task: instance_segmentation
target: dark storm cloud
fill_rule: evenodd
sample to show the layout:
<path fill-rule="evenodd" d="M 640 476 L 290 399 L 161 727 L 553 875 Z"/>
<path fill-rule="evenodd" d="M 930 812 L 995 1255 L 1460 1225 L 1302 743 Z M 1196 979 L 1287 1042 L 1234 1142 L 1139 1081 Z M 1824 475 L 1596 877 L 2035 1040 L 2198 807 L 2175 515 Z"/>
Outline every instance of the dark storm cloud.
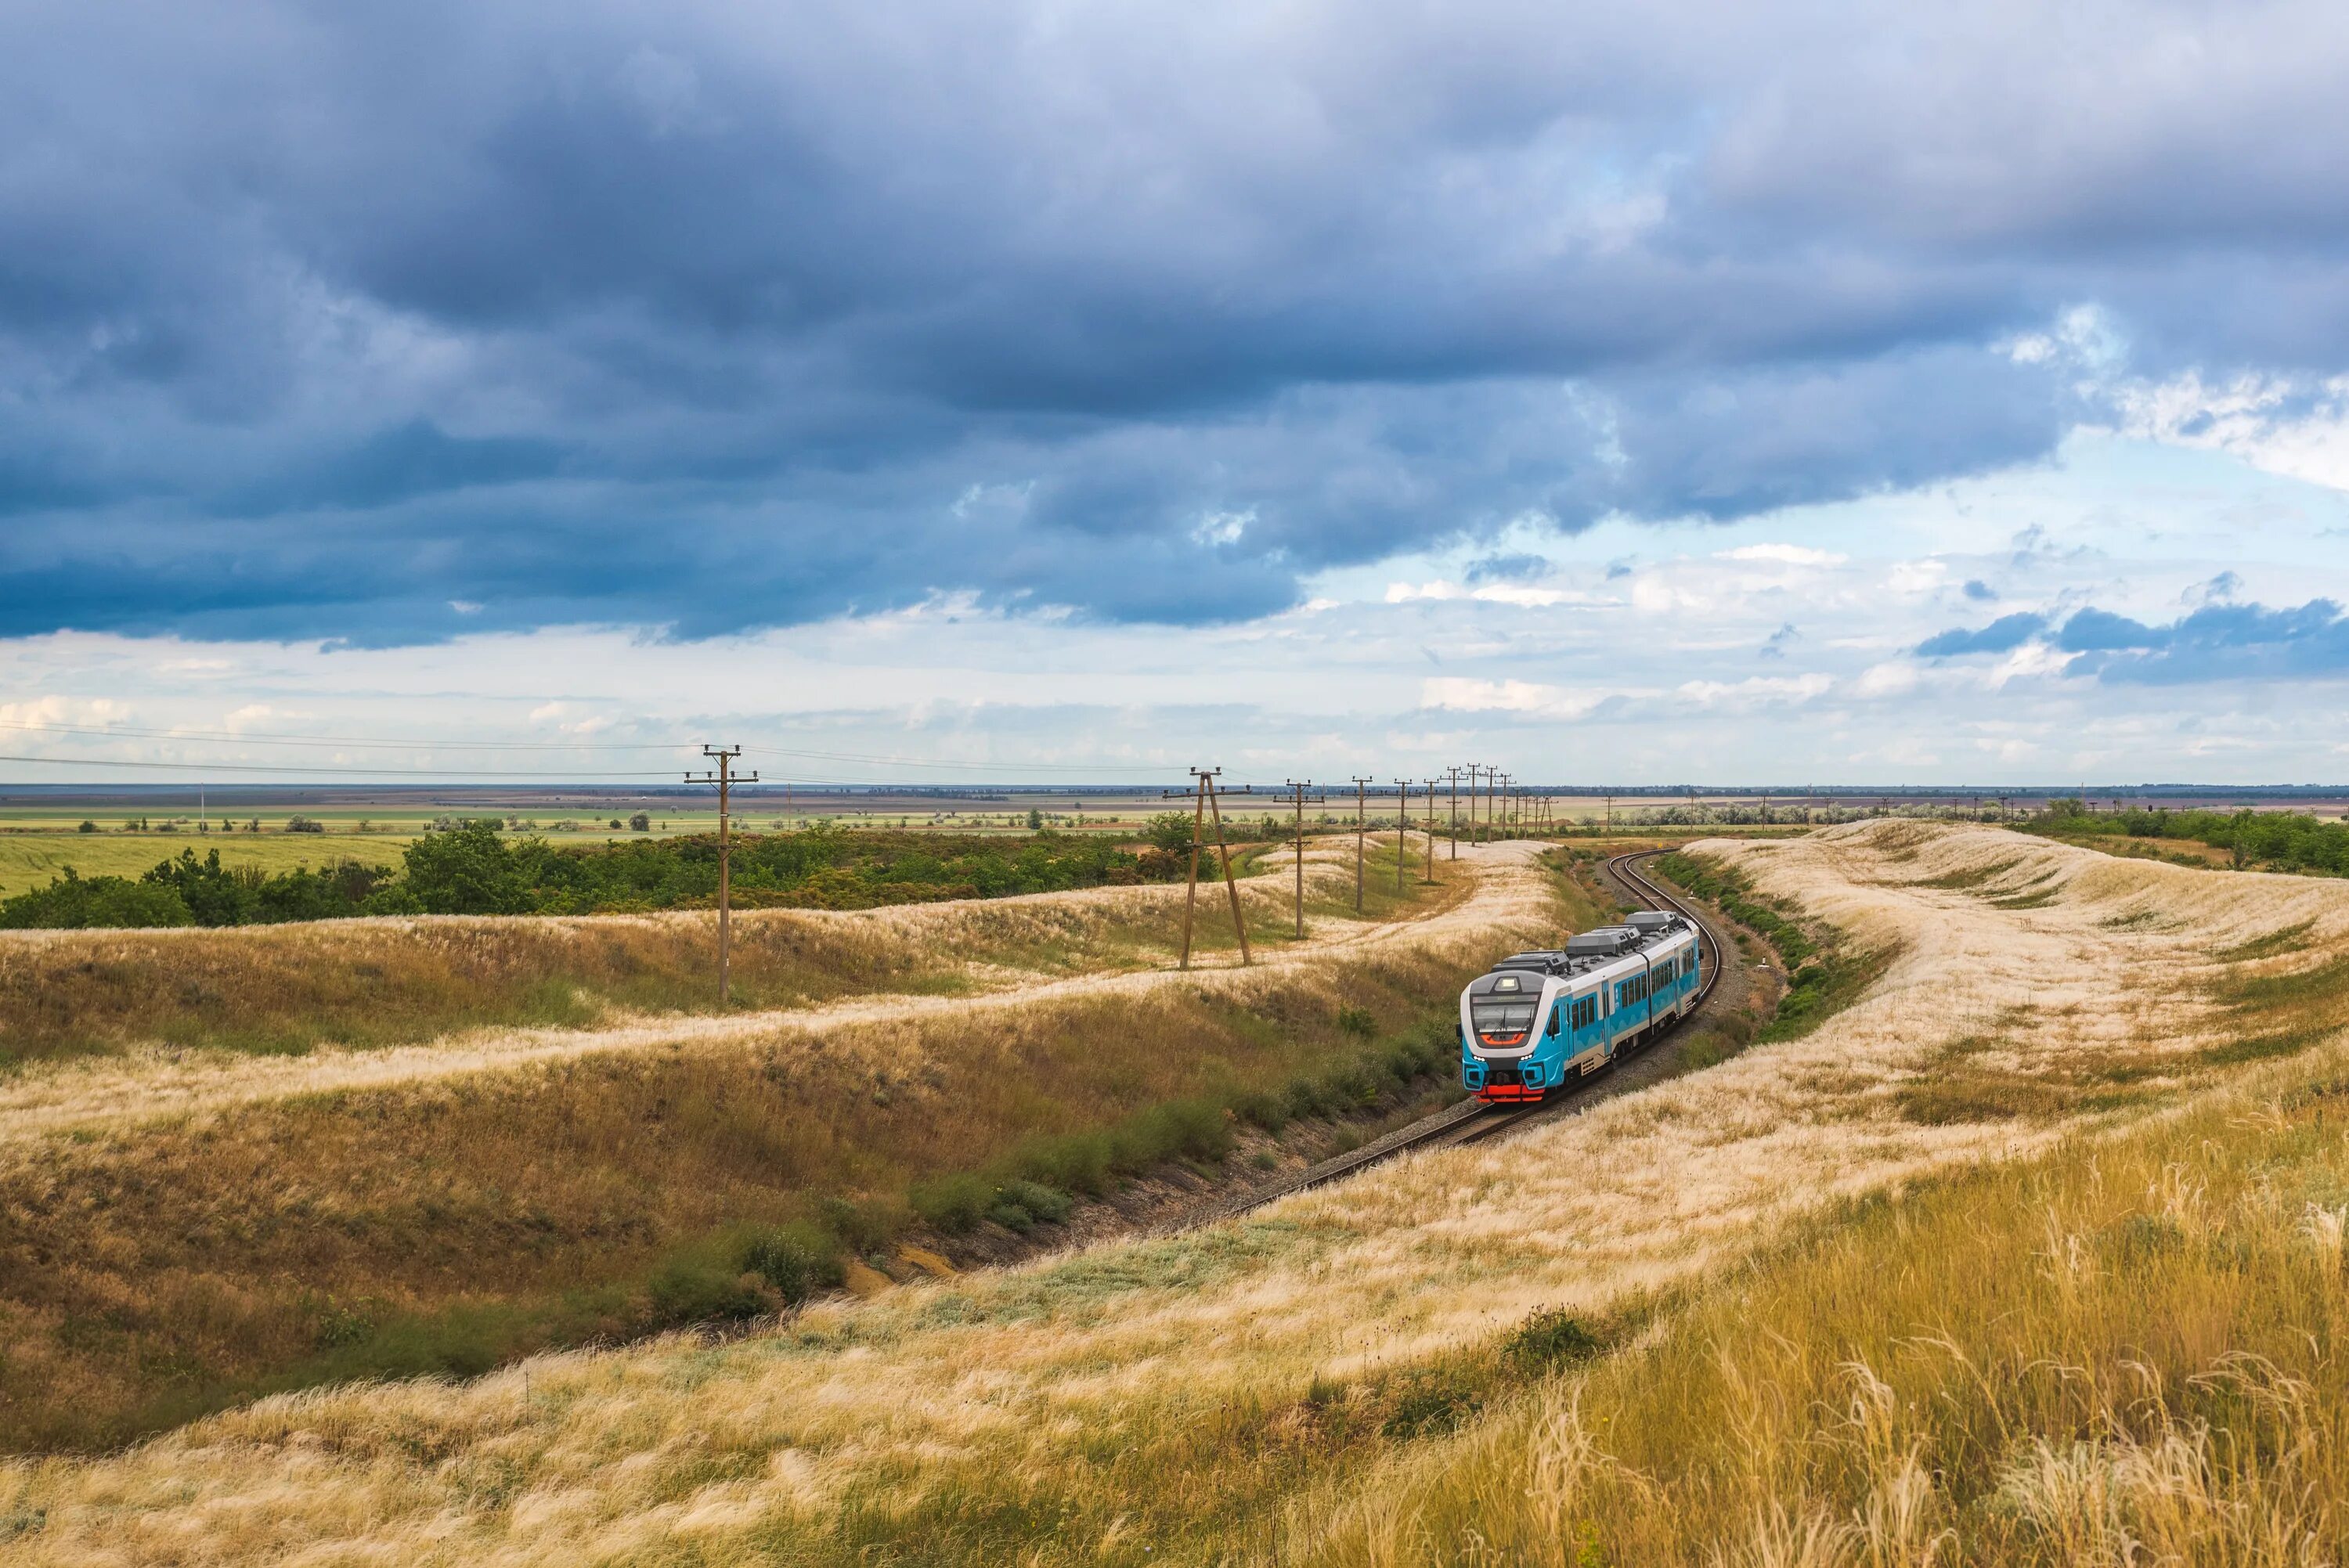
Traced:
<path fill-rule="evenodd" d="M 2333 158 L 2349 110 L 2335 88 L 2349 43 L 2318 6 L 2093 8 L 2058 31 L 2039 7 L 1988 5 L 1924 19 L 1835 5 L 1684 4 L 1631 15 L 1502 5 L 1419 10 L 911 6 L 233 6 L 23 5 L 0 31 L 0 624 L 393 641 L 567 619 L 659 624 L 690 637 L 969 592 L 992 603 L 1174 623 L 1254 616 L 1296 601 L 1302 573 L 1542 522 L 1568 532 L 1607 517 L 1723 520 L 2039 458 L 2079 414 L 2076 366 L 2010 347 L 2083 303 L 2110 311 L 2140 368 L 2343 368 L 2349 356 L 2349 181 Z"/>

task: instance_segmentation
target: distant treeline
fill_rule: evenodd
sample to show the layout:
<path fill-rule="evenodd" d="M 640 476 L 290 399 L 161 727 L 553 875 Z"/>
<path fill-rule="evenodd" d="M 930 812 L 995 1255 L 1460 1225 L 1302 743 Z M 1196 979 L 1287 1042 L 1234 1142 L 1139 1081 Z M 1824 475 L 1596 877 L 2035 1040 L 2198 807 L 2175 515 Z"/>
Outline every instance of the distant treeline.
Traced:
<path fill-rule="evenodd" d="M 2091 814 L 2078 799 L 2056 799 L 2031 826 L 2043 831 L 2188 840 L 2227 851 L 2237 868 L 2261 864 L 2292 872 L 2349 875 L 2349 826 L 2303 814 L 2244 810 L 2230 812 L 2192 810 L 2130 810 L 2116 813 Z"/>
<path fill-rule="evenodd" d="M 79 877 L 70 869 L 47 886 L 0 902 L 0 928 L 221 926 L 386 914 L 578 914 L 711 907 L 718 892 L 718 843 L 713 834 L 576 847 L 505 835 L 496 821 L 481 819 L 422 836 L 406 847 L 401 868 L 347 861 L 320 870 L 276 872 L 221 864 L 217 849 L 200 859 L 191 848 L 133 880 L 116 876 Z M 784 906 L 841 910 L 1166 880 L 1185 874 L 1185 858 L 1155 847 L 1133 853 L 1104 837 L 1042 831 L 1019 838 L 819 829 L 736 838 L 731 857 L 732 901 L 737 908 Z"/>

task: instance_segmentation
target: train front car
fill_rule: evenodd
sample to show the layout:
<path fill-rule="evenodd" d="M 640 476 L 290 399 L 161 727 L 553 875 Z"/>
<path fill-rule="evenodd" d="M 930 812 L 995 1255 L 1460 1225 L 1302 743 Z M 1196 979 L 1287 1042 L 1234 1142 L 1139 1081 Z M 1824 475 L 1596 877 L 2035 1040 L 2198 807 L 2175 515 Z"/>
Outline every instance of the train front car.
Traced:
<path fill-rule="evenodd" d="M 1563 950 L 1519 953 L 1503 960 L 1464 989 L 1461 1000 L 1462 1070 L 1464 1087 L 1488 1103 L 1537 1102 L 1552 1091 L 1658 1037 L 1695 1006 L 1699 996 L 1699 934 L 1686 917 L 1664 912 L 1639 912 L 1620 924 L 1572 935 Z"/>
<path fill-rule="evenodd" d="M 1537 952 L 1514 954 L 1466 986 L 1461 999 L 1464 1085 L 1487 1103 L 1537 1101 L 1565 1078 L 1557 1033 L 1551 1024 L 1566 965 L 1564 954 Z"/>

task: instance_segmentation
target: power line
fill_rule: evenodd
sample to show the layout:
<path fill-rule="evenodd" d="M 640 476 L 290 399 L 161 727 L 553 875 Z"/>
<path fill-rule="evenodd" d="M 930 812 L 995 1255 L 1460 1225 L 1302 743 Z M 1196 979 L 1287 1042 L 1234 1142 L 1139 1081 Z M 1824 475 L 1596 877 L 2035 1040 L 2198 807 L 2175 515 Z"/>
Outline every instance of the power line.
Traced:
<path fill-rule="evenodd" d="M 691 751 L 694 742 L 547 741 L 542 740 L 492 741 L 296 735 L 282 732 L 151 727 L 129 725 L 93 726 L 0 719 L 0 729 L 110 738 L 165 739 L 202 743 L 345 747 L 470 751 L 546 750 L 556 751 Z M 1069 773 L 1105 779 L 1121 771 L 1145 774 L 1175 772 L 1174 765 L 1138 763 L 1078 764 L 967 761 L 771 747 L 748 748 L 751 755 L 918 769 L 1021 773 Z"/>
<path fill-rule="evenodd" d="M 305 776 L 356 776 L 380 782 L 395 782 L 400 778 L 459 779 L 542 778 L 577 781 L 597 779 L 668 779 L 668 770 L 654 772 L 523 770 L 484 769 L 401 769 L 388 777 L 385 769 L 317 765 L 269 765 L 226 762 L 147 761 L 0 754 L 0 761 L 66 767 L 167 770 L 187 772 L 289 774 Z"/>
<path fill-rule="evenodd" d="M 189 729 L 165 729 L 127 725 L 100 727 L 0 719 L 0 728 L 105 738 L 153 738 L 222 743 L 309 746 L 351 746 L 435 749 L 543 750 L 690 750 L 691 742 L 631 743 L 519 741 L 427 740 L 327 736 L 295 736 L 281 732 Z"/>

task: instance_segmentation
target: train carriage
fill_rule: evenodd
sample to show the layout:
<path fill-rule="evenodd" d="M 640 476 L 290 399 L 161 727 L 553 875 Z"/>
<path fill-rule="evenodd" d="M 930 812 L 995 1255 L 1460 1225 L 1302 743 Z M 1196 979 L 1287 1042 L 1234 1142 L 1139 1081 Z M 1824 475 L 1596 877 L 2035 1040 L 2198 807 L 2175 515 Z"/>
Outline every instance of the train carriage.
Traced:
<path fill-rule="evenodd" d="M 1702 931 L 1684 916 L 1671 912 L 1638 912 L 1619 924 L 1571 936 L 1563 949 L 1512 954 L 1467 986 L 1460 998 L 1463 1084 L 1491 1104 L 1538 1101 L 1555 1089 L 1645 1043 L 1694 1007 L 1702 989 Z"/>

